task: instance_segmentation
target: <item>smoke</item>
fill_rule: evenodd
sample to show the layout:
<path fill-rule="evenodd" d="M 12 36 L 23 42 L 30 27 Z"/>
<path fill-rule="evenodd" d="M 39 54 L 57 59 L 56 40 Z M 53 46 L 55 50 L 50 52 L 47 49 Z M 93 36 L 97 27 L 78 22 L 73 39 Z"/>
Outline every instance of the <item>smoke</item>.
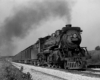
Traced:
<path fill-rule="evenodd" d="M 17 7 L 14 11 L 13 15 L 9 17 L 8 16 L 4 22 L 3 26 L 1 26 L 0 37 L 0 51 L 1 55 L 12 55 L 14 52 L 15 47 L 16 47 L 13 43 L 14 38 L 22 39 L 26 37 L 30 31 L 31 29 L 35 29 L 39 27 L 38 26 L 42 24 L 47 20 L 52 17 L 60 17 L 66 19 L 69 23 L 71 19 L 71 9 L 68 1 L 64 0 L 52 0 L 54 1 L 47 0 L 43 0 L 45 1 L 38 2 L 34 2 L 30 4 L 31 5 Z"/>

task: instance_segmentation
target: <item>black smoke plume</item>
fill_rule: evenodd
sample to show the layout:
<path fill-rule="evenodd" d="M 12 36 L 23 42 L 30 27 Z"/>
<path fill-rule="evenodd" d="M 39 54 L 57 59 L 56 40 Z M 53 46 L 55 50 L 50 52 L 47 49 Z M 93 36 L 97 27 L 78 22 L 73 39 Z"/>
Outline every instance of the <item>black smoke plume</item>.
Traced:
<path fill-rule="evenodd" d="M 14 53 L 15 45 L 13 43 L 13 39 L 16 38 L 22 39 L 26 37 L 31 29 L 34 29 L 38 28 L 39 25 L 43 23 L 43 22 L 47 20 L 51 17 L 59 17 L 64 18 L 68 21 L 70 21 L 71 17 L 71 9 L 69 5 L 69 2 L 65 0 L 43 0 L 45 1 L 38 2 L 34 2 L 29 5 L 25 6 L 22 6 L 18 7 L 15 11 L 14 9 L 14 14 L 11 16 L 5 19 L 3 26 L 1 27 L 0 36 L 0 51 L 1 55 L 12 55 Z"/>

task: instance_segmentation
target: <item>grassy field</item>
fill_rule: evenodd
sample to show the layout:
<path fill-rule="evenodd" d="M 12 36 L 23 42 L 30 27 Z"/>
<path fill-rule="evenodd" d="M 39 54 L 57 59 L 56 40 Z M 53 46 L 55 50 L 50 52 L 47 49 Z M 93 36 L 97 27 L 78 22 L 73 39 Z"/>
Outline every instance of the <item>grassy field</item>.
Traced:
<path fill-rule="evenodd" d="M 21 71 L 15 67 L 9 62 L 5 60 L 1 60 L 0 58 L 0 80 L 32 80 L 26 76 L 28 75 L 24 73 L 22 73 L 22 71 Z"/>

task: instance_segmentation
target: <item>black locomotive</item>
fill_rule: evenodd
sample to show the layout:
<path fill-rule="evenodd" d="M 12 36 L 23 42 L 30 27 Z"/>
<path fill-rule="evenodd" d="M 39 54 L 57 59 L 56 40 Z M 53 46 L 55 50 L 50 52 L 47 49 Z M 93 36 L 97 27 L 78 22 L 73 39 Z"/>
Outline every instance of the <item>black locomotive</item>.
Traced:
<path fill-rule="evenodd" d="M 69 24 L 67 25 L 60 30 L 55 31 L 55 33 L 54 33 L 49 36 L 43 37 L 44 38 L 39 38 L 37 42 L 33 45 L 32 45 L 19 53 L 20 54 L 16 54 L 13 58 L 13 61 L 18 62 L 30 64 L 41 66 L 56 67 L 60 67 L 66 69 L 85 69 L 87 66 L 87 60 L 88 52 L 86 48 L 87 47 L 80 47 L 81 39 L 82 41 L 81 37 L 82 29 L 81 31 L 80 27 L 72 27 L 71 24 Z"/>

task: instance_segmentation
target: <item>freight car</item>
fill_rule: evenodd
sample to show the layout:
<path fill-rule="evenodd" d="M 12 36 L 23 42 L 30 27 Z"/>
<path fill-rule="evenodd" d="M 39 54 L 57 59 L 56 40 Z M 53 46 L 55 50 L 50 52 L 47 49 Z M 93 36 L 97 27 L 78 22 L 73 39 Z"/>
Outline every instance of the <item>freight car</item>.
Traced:
<path fill-rule="evenodd" d="M 32 45 L 30 46 L 24 50 L 20 52 L 13 57 L 13 61 L 16 62 L 22 63 L 31 64 L 33 59 L 34 61 L 37 60 L 37 56 L 38 52 L 36 46 L 37 45 Z"/>
<path fill-rule="evenodd" d="M 60 30 L 54 31 L 56 32 L 50 35 L 52 36 L 48 36 L 41 38 L 39 38 L 37 42 L 33 45 L 20 52 L 19 54 L 15 55 L 14 61 L 26 63 L 30 63 L 34 65 L 43 66 L 45 65 L 51 67 L 60 67 L 66 69 L 85 69 L 87 66 L 87 60 L 89 55 L 86 47 L 80 47 L 81 39 L 82 41 L 81 37 L 82 29 L 81 31 L 80 27 L 72 27 L 71 24 L 69 24 L 67 25 Z"/>

